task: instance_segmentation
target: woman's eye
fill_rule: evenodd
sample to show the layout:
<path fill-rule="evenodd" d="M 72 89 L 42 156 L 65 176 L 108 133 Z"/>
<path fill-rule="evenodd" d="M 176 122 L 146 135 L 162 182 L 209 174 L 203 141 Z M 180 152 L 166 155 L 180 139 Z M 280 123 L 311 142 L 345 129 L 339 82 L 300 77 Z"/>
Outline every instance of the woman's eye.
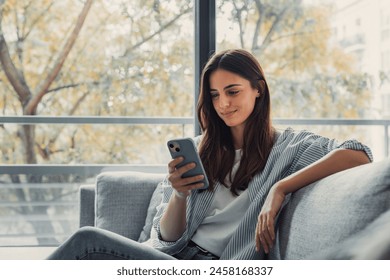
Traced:
<path fill-rule="evenodd" d="M 214 99 L 218 97 L 220 95 L 217 93 L 211 93 L 210 95 L 212 99 Z"/>
<path fill-rule="evenodd" d="M 229 91 L 228 94 L 231 95 L 235 95 L 239 93 L 239 90 L 232 90 L 234 91 Z"/>

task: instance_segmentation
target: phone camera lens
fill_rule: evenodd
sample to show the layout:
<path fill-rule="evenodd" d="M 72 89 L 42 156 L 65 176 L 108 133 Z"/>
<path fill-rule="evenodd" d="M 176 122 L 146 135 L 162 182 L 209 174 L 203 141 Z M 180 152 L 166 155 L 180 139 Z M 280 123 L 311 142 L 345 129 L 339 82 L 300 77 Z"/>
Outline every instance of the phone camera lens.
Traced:
<path fill-rule="evenodd" d="M 171 142 L 169 145 L 170 148 L 174 148 L 174 146 Z"/>
<path fill-rule="evenodd" d="M 175 150 L 176 152 L 180 152 L 180 148 L 178 147 L 176 147 Z"/>

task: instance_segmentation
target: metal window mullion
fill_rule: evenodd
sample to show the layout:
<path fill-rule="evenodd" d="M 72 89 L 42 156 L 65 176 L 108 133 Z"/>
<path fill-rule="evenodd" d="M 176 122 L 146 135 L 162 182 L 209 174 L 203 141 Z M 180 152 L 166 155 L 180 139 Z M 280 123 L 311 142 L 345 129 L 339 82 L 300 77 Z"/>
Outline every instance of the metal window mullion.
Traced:
<path fill-rule="evenodd" d="M 199 93 L 199 85 L 201 74 L 203 67 L 208 60 L 211 55 L 215 52 L 216 48 L 216 8 L 215 0 L 206 1 L 202 0 L 195 0 L 194 5 L 195 31 L 195 67 L 194 84 L 195 82 L 194 91 L 194 128 L 195 136 L 200 134 L 201 132 L 196 110 L 196 105 L 198 101 Z"/>
<path fill-rule="evenodd" d="M 389 125 L 387 124 L 388 125 L 384 125 L 384 141 L 385 157 L 389 157 L 389 143 L 390 145 L 389 140 Z"/>
<path fill-rule="evenodd" d="M 77 116 L 79 117 L 71 116 L 0 116 L 0 124 L 10 123 L 13 124 L 114 124 L 127 124 L 131 125 L 146 124 L 159 124 L 163 125 L 174 124 L 180 125 L 185 124 L 192 124 L 193 121 L 191 117 L 124 117 L 111 117 L 89 116 Z"/>
<path fill-rule="evenodd" d="M 150 173 L 165 173 L 167 167 L 163 164 L 156 164 L 152 165 L 140 164 L 84 164 L 77 165 L 63 164 L 19 164 L 1 165 L 0 163 L 0 174 L 10 174 L 14 175 L 21 174 L 30 174 L 34 175 L 53 174 L 74 174 L 86 176 L 94 176 L 104 171 L 136 171 Z M 13 184 L 16 186 L 18 184 Z"/>

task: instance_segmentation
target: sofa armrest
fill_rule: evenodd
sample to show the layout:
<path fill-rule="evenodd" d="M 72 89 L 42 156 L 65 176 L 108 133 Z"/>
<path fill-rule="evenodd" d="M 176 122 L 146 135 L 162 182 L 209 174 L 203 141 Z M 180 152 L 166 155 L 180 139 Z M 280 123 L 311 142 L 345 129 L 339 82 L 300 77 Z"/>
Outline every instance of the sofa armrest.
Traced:
<path fill-rule="evenodd" d="M 345 259 L 349 260 L 353 259 L 368 260 L 390 260 L 390 209 L 382 214 L 371 223 L 367 225 L 364 229 L 348 237 L 340 243 L 326 248 L 307 258 L 309 259 L 315 259 L 324 260 L 329 259 L 336 260 Z"/>
<path fill-rule="evenodd" d="M 104 172 L 98 175 L 96 180 L 95 203 L 95 226 L 101 228 L 114 232 L 137 241 L 144 226 L 151 197 L 159 182 L 163 180 L 165 175 L 130 171 L 111 171 L 109 172 Z"/>
<path fill-rule="evenodd" d="M 373 246 L 369 247 L 374 251 L 364 248 L 365 244 L 359 243 L 361 239 L 356 242 L 347 241 L 351 236 L 360 236 L 360 232 L 367 228 L 366 233 L 378 238 L 382 233 L 374 234 L 372 230 L 372 223 L 381 215 L 390 209 L 390 158 L 382 161 L 362 165 L 333 174 L 296 191 L 292 194 L 289 202 L 281 211 L 277 224 L 276 243 L 269 256 L 270 259 L 306 259 L 315 256 L 346 258 L 381 257 Z M 346 246 L 354 244 L 359 246 L 355 250 L 351 248 L 343 252 L 348 252 L 343 257 L 341 249 L 345 241 Z M 386 222 L 379 231 L 390 229 Z M 333 247 L 334 251 L 327 255 L 323 252 Z M 388 246 L 388 239 L 383 239 L 383 246 Z M 385 221 L 385 217 L 378 223 Z M 332 254 L 340 250 L 339 254 Z M 349 252 L 359 253 L 354 255 Z M 388 219 L 390 215 L 384 216 Z M 376 229 L 381 228 L 377 225 Z"/>
<path fill-rule="evenodd" d="M 79 225 L 80 227 L 87 226 L 94 226 L 95 214 L 95 185 L 81 185 L 79 189 Z"/>

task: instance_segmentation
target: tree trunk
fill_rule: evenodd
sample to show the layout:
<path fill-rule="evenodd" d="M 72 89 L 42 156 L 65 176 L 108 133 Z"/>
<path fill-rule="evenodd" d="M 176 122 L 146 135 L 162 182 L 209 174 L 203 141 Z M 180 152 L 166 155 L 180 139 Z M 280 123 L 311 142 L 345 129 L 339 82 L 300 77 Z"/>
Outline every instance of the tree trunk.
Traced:
<path fill-rule="evenodd" d="M 30 164 L 37 164 L 37 159 L 35 150 L 34 146 L 35 140 L 35 125 L 23 125 L 21 126 L 20 135 L 24 151 L 24 159 L 25 163 Z"/>
<path fill-rule="evenodd" d="M 46 73 L 46 77 L 34 92 L 31 91 L 22 70 L 17 68 L 10 54 L 7 43 L 3 35 L 1 26 L 2 14 L 2 7 L 0 6 L 0 62 L 6 77 L 18 96 L 22 107 L 24 115 L 36 115 L 38 106 L 44 95 L 48 93 L 52 84 L 57 77 L 76 40 L 87 15 L 94 0 L 86 0 L 83 8 L 74 27 L 73 31 L 59 54 L 53 67 Z M 35 125 L 22 125 L 19 130 L 19 134 L 24 152 L 24 162 L 27 164 L 38 164 L 35 147 Z M 39 245 L 57 244 L 58 242 L 54 237 L 55 231 L 53 226 L 48 217 L 46 221 L 29 221 L 38 236 L 37 239 Z M 50 196 L 49 190 L 35 189 L 30 189 L 29 191 L 21 190 L 14 192 L 17 197 L 19 202 L 40 201 L 47 201 Z M 26 215 L 41 215 L 48 216 L 48 206 L 28 207 L 24 206 L 19 209 L 19 213 Z M 27 174 L 27 183 L 43 183 L 42 175 Z M 0 5 L 4 4 L 4 0 L 0 0 Z M 47 235 L 42 237 L 38 235 Z"/>

